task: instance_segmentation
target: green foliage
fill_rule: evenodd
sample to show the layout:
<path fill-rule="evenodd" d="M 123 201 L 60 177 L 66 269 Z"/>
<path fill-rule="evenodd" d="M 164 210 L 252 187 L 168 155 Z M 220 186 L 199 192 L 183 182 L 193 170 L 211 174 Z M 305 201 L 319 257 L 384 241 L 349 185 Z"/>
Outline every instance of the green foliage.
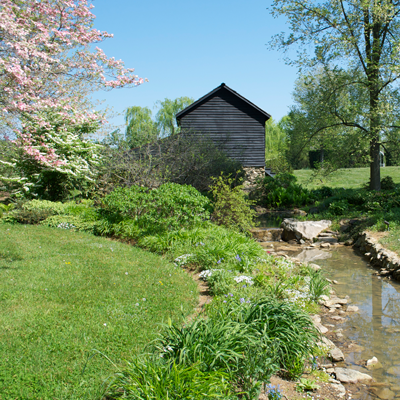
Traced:
<path fill-rule="evenodd" d="M 321 295 L 328 295 L 329 293 L 329 284 L 328 282 L 321 272 L 322 271 L 310 271 L 310 276 L 311 278 L 309 284 L 309 288 L 310 296 L 312 300 L 317 301 Z"/>
<path fill-rule="evenodd" d="M 211 194 L 213 198 L 213 204 L 214 210 L 210 218 L 217 224 L 226 226 L 227 228 L 236 229 L 244 232 L 254 226 L 254 219 L 257 213 L 249 207 L 254 203 L 246 199 L 246 195 L 241 185 L 233 187 L 234 179 L 230 177 L 226 177 L 221 175 L 221 176 L 214 180 L 214 183 L 211 187 Z"/>
<path fill-rule="evenodd" d="M 250 325 L 229 320 L 216 320 L 199 318 L 182 329 L 172 325 L 163 333 L 157 346 L 164 359 L 172 359 L 185 365 L 197 364 L 202 371 L 213 371 L 224 370 L 230 375 L 230 379 L 237 384 L 250 399 L 259 394 L 261 381 L 265 381 L 277 370 L 273 359 L 274 355 L 273 347 L 269 340 Z"/>
<path fill-rule="evenodd" d="M 174 135 L 159 139 L 132 151 L 126 151 L 123 146 L 105 148 L 104 163 L 99 185 L 102 190 L 108 192 L 119 186 L 129 186 L 136 185 L 150 187 L 157 187 L 163 183 L 170 182 L 181 184 L 188 184 L 203 192 L 209 191 L 212 184 L 212 178 L 217 177 L 222 173 L 235 175 L 239 178 L 244 176 L 243 168 L 239 162 L 228 157 L 222 147 L 203 135 L 194 139 L 192 135 L 187 135 Z"/>
<path fill-rule="evenodd" d="M 217 270 L 212 270 L 212 274 L 207 278 L 207 282 L 210 289 L 211 294 L 216 295 L 222 295 L 229 292 L 234 283 L 233 276 L 231 272 L 230 274 L 227 270 L 221 269 L 215 269 Z"/>
<path fill-rule="evenodd" d="M 200 370 L 196 364 L 190 365 L 179 364 L 172 360 L 165 361 L 164 359 L 146 358 L 137 358 L 130 362 L 125 369 L 117 373 L 106 391 L 106 398 L 108 399 L 155 400 L 163 400 L 167 399 L 176 400 L 221 399 L 225 400 L 238 398 L 232 392 L 228 374 L 221 371 L 210 371 L 204 372 Z"/>
<path fill-rule="evenodd" d="M 166 98 L 162 101 L 158 101 L 156 104 L 160 107 L 155 117 L 158 130 L 161 137 L 165 137 L 179 133 L 180 129 L 177 124 L 176 119 L 176 114 L 184 109 L 194 102 L 193 98 L 183 96 L 173 100 Z"/>
<path fill-rule="evenodd" d="M 202 269 L 213 268 L 217 265 L 226 267 L 228 269 L 243 271 L 254 266 L 257 258 L 266 254 L 258 243 L 253 239 L 241 233 L 229 230 L 221 226 L 217 226 L 210 223 L 207 223 L 187 230 L 172 231 L 145 237 L 139 239 L 139 245 L 157 252 L 168 252 L 174 258 L 183 254 L 191 254 L 190 262 L 199 265 Z M 240 255 L 240 262 L 235 258 Z"/>
<path fill-rule="evenodd" d="M 304 188 L 300 185 L 296 183 L 296 177 L 288 173 L 284 173 L 278 174 L 273 178 L 267 177 L 257 183 L 255 190 L 251 194 L 251 198 L 255 200 L 260 205 L 265 207 L 274 208 L 285 207 L 302 206 L 312 202 L 314 198 L 310 191 Z"/>
<path fill-rule="evenodd" d="M 209 199 L 201 195 L 197 190 L 190 186 L 171 183 L 167 183 L 156 189 L 151 190 L 147 188 L 134 185 L 129 188 L 118 188 L 106 196 L 102 200 L 104 215 L 113 223 L 118 222 L 122 222 L 122 227 L 127 224 L 136 226 L 142 233 L 160 232 L 182 228 L 189 228 L 209 218 L 209 213 L 207 209 L 209 205 Z M 136 233 L 132 238 L 137 238 Z"/>
<path fill-rule="evenodd" d="M 315 350 L 315 345 L 318 338 L 319 334 L 309 316 L 295 305 L 268 298 L 264 298 L 257 301 L 251 305 L 244 319 L 246 323 L 251 325 L 256 328 L 258 332 L 262 332 L 270 338 L 275 346 L 275 350 L 282 373 L 292 379 L 297 377 L 303 372 L 305 361 Z"/>
<path fill-rule="evenodd" d="M 347 199 L 339 199 L 341 200 L 336 200 L 332 202 L 329 206 L 329 211 L 334 215 L 341 215 L 345 214 L 348 210 L 350 206 L 350 205 Z"/>
<path fill-rule="evenodd" d="M 71 215 L 54 215 L 56 216 L 51 216 L 40 222 L 42 225 L 55 228 L 75 230 L 78 231 L 82 231 L 91 233 L 95 233 L 97 231 L 96 226 L 96 221 L 94 220 L 90 221 L 87 216 Z"/>
<path fill-rule="evenodd" d="M 314 380 L 309 379 L 305 378 L 300 378 L 296 385 L 296 389 L 298 392 L 313 391 L 319 389 L 319 387 Z"/>
<path fill-rule="evenodd" d="M 125 115 L 126 128 L 125 139 L 128 147 L 133 148 L 138 147 L 151 142 L 155 140 L 158 134 L 156 125 L 152 118 L 152 113 L 150 109 L 146 107 L 133 106 L 127 108 Z"/>
<path fill-rule="evenodd" d="M 281 154 L 277 156 L 277 157 L 269 159 L 266 160 L 266 166 L 271 169 L 274 173 L 278 174 L 285 173 L 293 173 L 293 168 L 289 162 L 288 161 L 286 155 L 282 154 Z"/>
<path fill-rule="evenodd" d="M 391 190 L 395 189 L 396 186 L 394 182 L 392 177 L 390 176 L 385 176 L 381 181 L 381 189 L 384 190 Z"/>

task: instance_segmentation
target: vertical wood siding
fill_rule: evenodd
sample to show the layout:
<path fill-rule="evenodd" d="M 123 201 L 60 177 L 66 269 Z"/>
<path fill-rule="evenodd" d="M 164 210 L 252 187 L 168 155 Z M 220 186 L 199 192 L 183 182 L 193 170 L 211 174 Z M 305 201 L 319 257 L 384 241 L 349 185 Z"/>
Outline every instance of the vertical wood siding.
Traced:
<path fill-rule="evenodd" d="M 206 99 L 185 115 L 180 118 L 180 123 L 183 132 L 189 133 L 194 136 L 199 135 L 207 137 L 213 140 L 216 144 L 221 146 L 231 158 L 238 160 L 246 167 L 261 167 L 265 166 L 265 124 L 266 118 L 257 110 L 232 93 L 224 89 L 221 89 L 211 97 Z"/>

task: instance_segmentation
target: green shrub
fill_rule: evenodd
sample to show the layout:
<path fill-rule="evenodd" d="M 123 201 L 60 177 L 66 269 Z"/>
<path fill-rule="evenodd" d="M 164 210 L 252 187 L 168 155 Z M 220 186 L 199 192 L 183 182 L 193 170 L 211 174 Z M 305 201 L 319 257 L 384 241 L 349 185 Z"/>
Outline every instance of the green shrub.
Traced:
<path fill-rule="evenodd" d="M 254 226 L 254 219 L 257 213 L 249 207 L 254 203 L 246 199 L 246 195 L 241 185 L 233 187 L 234 179 L 229 177 L 220 176 L 216 179 L 211 187 L 211 192 L 214 203 L 214 210 L 211 216 L 211 218 L 216 224 L 225 226 L 229 228 L 244 231 L 249 229 Z"/>
<path fill-rule="evenodd" d="M 156 189 L 150 189 L 134 185 L 129 188 L 119 188 L 103 198 L 102 202 L 103 204 L 104 216 L 112 222 L 119 222 L 123 220 L 132 220 L 143 233 L 158 232 L 191 227 L 209 218 L 209 213 L 207 209 L 209 206 L 209 199 L 201 195 L 195 188 L 185 185 L 167 183 Z"/>
<path fill-rule="evenodd" d="M 255 200 L 261 206 L 274 208 L 300 206 L 311 203 L 314 199 L 313 194 L 308 190 L 297 184 L 295 176 L 288 173 L 277 174 L 274 178 L 266 176 L 264 179 L 257 182 L 255 190 L 251 194 L 251 199 Z"/>
<path fill-rule="evenodd" d="M 312 193 L 316 199 L 320 200 L 333 196 L 334 192 L 334 191 L 331 187 L 325 186 L 320 187 L 320 188 L 312 190 Z"/>
<path fill-rule="evenodd" d="M 106 391 L 106 399 L 157 400 L 164 400 L 168 399 L 172 400 L 227 399 L 237 399 L 233 392 L 229 380 L 229 375 L 221 371 L 212 371 L 204 372 L 199 369 L 197 365 L 183 365 L 171 360 L 166 361 L 162 359 L 142 359 L 133 360 L 123 371 L 117 373 Z"/>
<path fill-rule="evenodd" d="M 329 212 L 330 212 L 335 215 L 340 215 L 344 214 L 348 211 L 350 206 L 347 200 L 348 199 L 343 199 L 339 200 L 334 200 L 329 206 Z"/>
<path fill-rule="evenodd" d="M 395 189 L 396 186 L 394 182 L 392 177 L 390 176 L 385 176 L 381 181 L 381 189 L 384 190 L 391 190 Z"/>

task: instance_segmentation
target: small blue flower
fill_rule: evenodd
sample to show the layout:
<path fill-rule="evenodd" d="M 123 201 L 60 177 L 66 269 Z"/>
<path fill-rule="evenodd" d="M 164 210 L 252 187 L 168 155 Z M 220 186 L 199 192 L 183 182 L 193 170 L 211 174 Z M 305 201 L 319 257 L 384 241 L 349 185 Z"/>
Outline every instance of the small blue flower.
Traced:
<path fill-rule="evenodd" d="M 217 264 L 220 264 L 221 263 L 221 259 L 217 261 Z"/>
<path fill-rule="evenodd" d="M 244 303 L 245 301 L 245 299 L 244 298 L 240 298 L 240 303 Z"/>
<path fill-rule="evenodd" d="M 225 301 L 224 299 L 223 303 L 227 303 L 226 299 Z"/>
<path fill-rule="evenodd" d="M 233 294 L 231 293 L 229 293 L 229 296 L 233 297 Z"/>
<path fill-rule="evenodd" d="M 235 257 L 235 259 L 239 261 L 240 263 L 241 261 L 241 259 L 239 255 L 237 254 Z"/>
<path fill-rule="evenodd" d="M 244 285 L 241 287 L 245 288 L 248 286 Z"/>

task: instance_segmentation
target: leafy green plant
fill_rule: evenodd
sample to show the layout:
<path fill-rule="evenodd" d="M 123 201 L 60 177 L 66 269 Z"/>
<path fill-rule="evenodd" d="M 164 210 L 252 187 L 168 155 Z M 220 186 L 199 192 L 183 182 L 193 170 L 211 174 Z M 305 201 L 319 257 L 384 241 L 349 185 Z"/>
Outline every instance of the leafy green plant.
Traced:
<path fill-rule="evenodd" d="M 225 226 L 232 229 L 236 229 L 242 231 L 246 231 L 255 225 L 254 220 L 256 213 L 249 207 L 254 203 L 247 199 L 242 185 L 237 186 L 233 186 L 235 179 L 221 175 L 216 179 L 215 179 L 210 191 L 213 198 L 213 202 L 214 210 L 211 216 L 211 218 L 216 224 Z"/>
<path fill-rule="evenodd" d="M 254 394 L 260 391 L 260 383 L 268 379 L 275 372 L 277 367 L 274 361 L 274 346 L 268 338 L 258 332 L 249 324 L 228 320 L 205 319 L 199 318 L 187 326 L 180 328 L 174 325 L 168 327 L 157 343 L 158 350 L 164 359 L 172 359 L 181 364 L 188 365 L 197 364 L 201 371 L 211 371 L 224 370 L 230 375 L 230 379 L 246 393 L 253 393 L 251 398 L 255 398 Z"/>
<path fill-rule="evenodd" d="M 155 232 L 160 232 L 177 229 L 191 227 L 209 218 L 209 213 L 207 209 L 209 206 L 209 201 L 207 197 L 203 196 L 194 188 L 186 185 L 167 183 L 156 189 L 150 189 L 134 185 L 129 188 L 118 188 L 102 199 L 103 208 L 105 217 L 111 220 L 133 220 L 141 230 L 146 233 Z"/>
<path fill-rule="evenodd" d="M 329 210 L 332 214 L 337 215 L 341 215 L 345 213 L 349 208 L 349 204 L 347 200 L 348 199 L 342 199 L 340 200 L 336 200 L 332 202 L 329 206 Z"/>
<path fill-rule="evenodd" d="M 315 344 L 319 336 L 319 334 L 308 315 L 293 304 L 269 298 L 263 298 L 253 303 L 249 309 L 244 321 L 248 324 L 251 324 L 258 332 L 262 332 L 270 338 L 276 346 L 276 352 L 282 373 L 291 378 L 296 378 L 302 371 L 306 358 L 313 354 L 315 350 Z M 300 364 L 300 368 L 293 369 L 294 361 Z"/>
<path fill-rule="evenodd" d="M 86 219 L 80 216 L 68 215 L 54 215 L 56 216 L 51 216 L 40 222 L 40 224 L 51 227 L 55 228 L 66 229 L 72 229 L 78 231 L 83 231 L 91 233 L 94 233 L 96 229 L 96 221 Z"/>
<path fill-rule="evenodd" d="M 258 181 L 254 190 L 250 195 L 251 199 L 255 200 L 257 204 L 267 207 L 277 208 L 282 207 L 289 207 L 306 205 L 314 200 L 313 194 L 308 190 L 304 188 L 296 182 L 296 177 L 288 173 L 282 173 L 276 175 L 274 178 L 266 177 L 262 180 Z"/>
<path fill-rule="evenodd" d="M 231 287 L 234 283 L 233 277 L 232 273 L 222 269 L 213 270 L 212 274 L 207 278 L 207 282 L 209 286 L 210 290 L 213 295 L 221 295 L 225 293 L 228 293 Z"/>
<path fill-rule="evenodd" d="M 384 190 L 391 190 L 395 189 L 396 186 L 392 177 L 390 176 L 385 176 L 381 181 L 381 189 Z"/>
<path fill-rule="evenodd" d="M 328 294 L 329 288 L 329 283 L 320 271 L 310 271 L 311 273 L 311 278 L 309 284 L 309 288 L 310 296 L 312 300 L 317 300 L 321 295 Z"/>
<path fill-rule="evenodd" d="M 309 391 L 313 391 L 319 389 L 319 387 L 315 382 L 315 381 L 310 379 L 304 378 L 300 378 L 296 385 L 296 390 L 299 392 Z"/>
<path fill-rule="evenodd" d="M 173 360 L 167 360 L 151 358 L 138 358 L 127 364 L 126 368 L 116 374 L 111 384 L 108 385 L 105 393 L 107 399 L 156 400 L 162 400 L 169 399 L 173 400 L 222 399 L 237 399 L 233 392 L 232 387 L 229 381 L 229 375 L 221 371 L 209 371 L 205 372 L 199 369 L 197 365 L 186 365 L 177 363 Z"/>

